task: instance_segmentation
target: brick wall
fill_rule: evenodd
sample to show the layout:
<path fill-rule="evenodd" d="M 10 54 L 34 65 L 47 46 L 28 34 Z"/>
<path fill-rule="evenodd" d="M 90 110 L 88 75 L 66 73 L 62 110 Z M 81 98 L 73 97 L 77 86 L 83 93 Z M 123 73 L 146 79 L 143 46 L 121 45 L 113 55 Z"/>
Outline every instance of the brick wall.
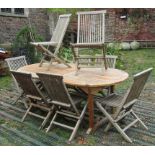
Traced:
<path fill-rule="evenodd" d="M 106 35 L 105 41 L 110 41 L 117 40 L 115 41 L 134 40 L 155 40 L 155 9 L 147 9 L 151 17 L 150 19 L 141 23 L 137 26 L 129 24 L 128 20 L 122 19 L 121 20 L 118 14 L 118 12 L 122 9 L 109 9 L 111 8 L 107 9 L 106 20 L 105 24 L 106 26 L 106 32 L 105 37 Z M 32 8 L 34 9 L 29 9 L 29 17 L 33 27 L 36 28 L 37 32 L 45 38 L 45 40 L 49 40 L 51 36 L 53 29 L 56 23 L 56 17 L 49 16 L 47 13 L 46 9 L 38 9 Z M 10 42 L 14 39 L 17 32 L 24 26 L 28 24 L 28 20 L 25 16 L 25 18 L 13 17 L 0 16 L 0 43 Z M 77 26 L 77 19 L 73 19 L 70 23 L 70 29 L 76 32 Z"/>
<path fill-rule="evenodd" d="M 28 24 L 28 18 L 26 17 L 17 17 L 1 16 L 0 14 L 0 43 L 12 42 L 16 35 L 19 30 L 23 27 Z M 29 9 L 29 17 L 33 27 L 35 28 L 38 33 L 39 34 L 45 38 L 45 39 L 49 39 L 50 38 L 49 33 L 48 21 L 48 17 L 46 9 Z"/>
<path fill-rule="evenodd" d="M 118 13 L 117 12 L 118 9 L 107 9 L 107 11 L 109 15 L 109 19 L 110 25 L 109 23 L 108 31 L 111 30 L 110 32 L 112 33 L 113 39 L 118 41 L 131 40 L 155 40 L 155 9 L 146 9 L 147 13 L 148 15 L 149 13 L 150 18 L 146 20 L 142 19 L 142 21 L 139 20 L 141 19 L 137 19 L 137 20 L 134 24 L 130 23 L 128 19 L 121 19 Z M 112 28 L 113 26 L 113 30 Z"/>
<path fill-rule="evenodd" d="M 150 15 L 150 19 L 146 21 L 144 21 L 140 23 L 131 24 L 128 19 L 121 19 L 119 14 L 118 13 L 118 12 L 123 9 L 112 9 L 110 8 L 106 9 L 107 13 L 106 12 L 105 30 L 105 40 L 109 42 L 112 41 L 116 41 L 135 40 L 155 40 L 155 9 L 146 9 L 149 15 Z M 72 24 L 71 29 L 73 29 L 76 33 L 77 29 L 77 19 L 74 19 L 70 25 Z M 100 9 L 103 10 L 105 9 Z M 97 8 L 96 10 L 98 10 Z"/>

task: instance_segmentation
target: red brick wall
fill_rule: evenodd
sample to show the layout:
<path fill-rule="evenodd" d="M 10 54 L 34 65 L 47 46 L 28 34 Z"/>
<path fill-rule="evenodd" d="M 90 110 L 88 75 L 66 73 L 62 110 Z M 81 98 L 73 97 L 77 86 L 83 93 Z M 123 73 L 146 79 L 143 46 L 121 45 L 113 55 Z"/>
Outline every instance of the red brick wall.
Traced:
<path fill-rule="evenodd" d="M 26 17 L 14 17 L 4 16 L 0 15 L 0 43 L 12 42 L 14 39 L 18 31 L 24 27 L 24 26 L 28 25 L 28 18 Z M 29 9 L 29 17 L 33 27 L 35 28 L 38 33 L 39 34 L 45 38 L 45 39 L 49 39 L 49 32 L 48 21 L 48 17 L 46 9 L 36 9 L 32 8 L 34 9 Z"/>
<path fill-rule="evenodd" d="M 107 9 L 106 20 L 105 24 L 106 26 L 106 36 L 105 40 L 108 41 L 112 41 L 117 40 L 115 41 L 134 40 L 155 40 L 155 9 L 146 9 L 148 13 L 149 13 L 151 18 L 148 20 L 141 23 L 137 26 L 129 24 L 128 20 L 120 19 L 118 12 L 123 9 L 109 9 L 111 8 Z M 28 22 L 27 18 L 10 17 L 0 16 L 0 43 L 10 42 L 14 39 L 17 32 L 24 26 L 28 24 Z M 31 21 L 33 27 L 35 27 L 38 33 L 43 36 L 46 40 L 50 39 L 50 36 L 48 23 L 49 21 L 46 9 L 38 9 L 32 8 L 34 9 L 29 9 L 30 13 L 29 12 L 29 17 Z M 72 31 L 73 29 L 76 33 L 77 25 L 77 19 L 75 18 L 70 24 Z"/>
<path fill-rule="evenodd" d="M 137 21 L 133 23 L 135 24 L 130 23 L 128 19 L 120 19 L 120 17 L 117 13 L 117 10 L 119 9 L 111 9 L 107 10 L 107 11 L 110 15 L 112 11 L 113 13 L 112 17 L 113 16 L 112 20 L 108 19 L 114 24 L 112 24 L 115 30 L 114 29 L 113 34 L 114 38 L 113 39 L 118 41 L 118 40 L 122 41 L 120 40 L 155 40 L 155 9 L 146 9 L 147 13 L 150 16 L 149 19 L 145 20 L 143 19 L 141 22 L 138 18 Z"/>
<path fill-rule="evenodd" d="M 108 41 L 115 41 L 134 40 L 155 40 L 155 9 L 146 9 L 148 14 L 150 15 L 150 19 L 146 21 L 141 21 L 143 22 L 139 23 L 138 22 L 134 24 L 129 23 L 128 19 L 121 19 L 119 14 L 118 13 L 123 9 L 113 9 L 109 8 L 108 10 L 107 8 L 105 27 L 106 25 L 105 38 L 106 36 L 105 40 Z M 74 19 L 71 24 L 72 29 L 75 31 L 76 31 L 77 27 L 77 19 Z M 98 10 L 97 8 L 96 10 Z M 140 11 L 139 9 L 138 11 Z M 103 11 L 103 8 L 102 9 Z"/>

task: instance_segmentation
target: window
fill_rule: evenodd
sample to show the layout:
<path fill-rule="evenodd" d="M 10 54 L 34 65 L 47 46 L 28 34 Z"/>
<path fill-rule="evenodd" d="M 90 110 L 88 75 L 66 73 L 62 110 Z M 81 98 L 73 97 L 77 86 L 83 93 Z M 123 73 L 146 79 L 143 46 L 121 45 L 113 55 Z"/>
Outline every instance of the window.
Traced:
<path fill-rule="evenodd" d="M 11 13 L 11 8 L 1 8 L 1 12 L 10 13 Z"/>
<path fill-rule="evenodd" d="M 16 14 L 24 15 L 24 8 L 15 8 L 14 11 L 15 15 Z"/>
<path fill-rule="evenodd" d="M 29 11 L 28 9 L 24 8 L 0 8 L 0 15 L 7 16 L 11 16 L 24 17 L 28 17 Z"/>

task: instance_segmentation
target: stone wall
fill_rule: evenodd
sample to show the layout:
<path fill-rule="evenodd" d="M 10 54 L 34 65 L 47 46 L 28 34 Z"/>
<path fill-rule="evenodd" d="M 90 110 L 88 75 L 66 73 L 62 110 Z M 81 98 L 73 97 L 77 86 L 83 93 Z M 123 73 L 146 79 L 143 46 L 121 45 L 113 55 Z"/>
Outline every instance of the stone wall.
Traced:
<path fill-rule="evenodd" d="M 0 15 L 0 43 L 4 43 L 11 42 L 13 41 L 18 31 L 23 27 L 29 23 L 27 17 L 14 17 L 4 16 Z M 42 38 L 49 39 L 50 37 L 48 23 L 48 17 L 46 9 L 38 9 L 32 8 L 34 9 L 29 9 L 29 18 L 33 27 L 36 29 L 37 33 L 44 37 Z"/>

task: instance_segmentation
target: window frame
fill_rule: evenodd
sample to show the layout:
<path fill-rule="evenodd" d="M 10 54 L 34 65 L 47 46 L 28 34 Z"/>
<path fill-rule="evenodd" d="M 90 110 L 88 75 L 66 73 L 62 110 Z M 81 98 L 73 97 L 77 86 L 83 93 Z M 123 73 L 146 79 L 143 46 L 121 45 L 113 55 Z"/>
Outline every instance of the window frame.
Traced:
<path fill-rule="evenodd" d="M 4 9 L 2 8 L 0 8 L 0 12 L 0 16 L 4 16 L 17 17 L 28 17 L 29 13 L 29 9 L 27 8 L 23 8 L 24 10 L 24 14 L 15 14 L 15 9 L 17 8 L 11 8 L 11 13 L 3 12 L 1 12 L 1 9 Z"/>

